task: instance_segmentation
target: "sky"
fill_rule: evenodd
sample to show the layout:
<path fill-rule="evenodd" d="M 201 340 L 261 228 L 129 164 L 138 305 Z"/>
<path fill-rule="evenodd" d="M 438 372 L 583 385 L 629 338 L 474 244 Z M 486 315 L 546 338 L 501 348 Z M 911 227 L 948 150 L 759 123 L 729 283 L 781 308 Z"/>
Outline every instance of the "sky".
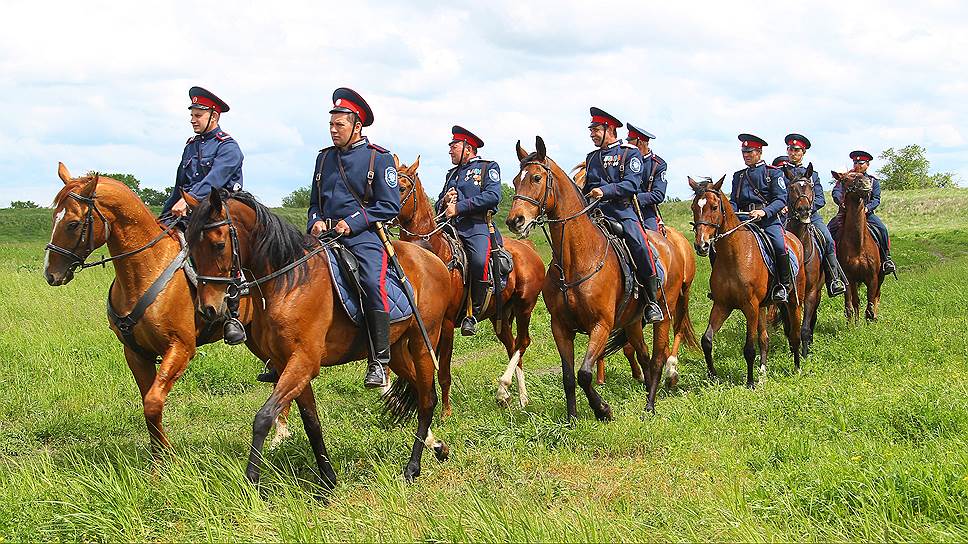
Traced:
<path fill-rule="evenodd" d="M 532 151 L 536 134 L 546 141 L 550 156 L 567 170 L 593 149 L 588 136 L 589 106 L 597 106 L 656 135 L 652 149 L 668 161 L 669 196 L 687 196 L 686 175 L 721 177 L 743 167 L 736 134 L 747 131 L 768 140 L 764 160 L 785 153 L 783 138 L 790 131 L 805 134 L 813 144 L 806 157 L 822 173 L 848 169 L 848 152 L 860 148 L 877 155 L 887 147 L 925 146 L 933 171 L 952 172 L 968 185 L 968 73 L 962 56 L 968 49 L 968 3 L 955 1 L 879 2 L 628 2 L 624 3 L 495 1 L 474 3 L 398 2 L 154 2 L 150 3 L 7 1 L 0 33 L 0 208 L 17 199 L 48 205 L 61 185 L 56 173 L 60 160 L 76 175 L 89 171 L 133 174 L 149 187 L 171 187 L 185 141 L 191 136 L 187 91 L 194 84 L 212 90 L 232 106 L 220 123 L 242 146 L 245 188 L 271 206 L 310 181 L 317 151 L 332 144 L 327 131 L 332 90 L 343 85 L 359 91 L 374 109 L 375 124 L 364 133 L 408 164 L 419 154 L 421 180 L 436 194 L 450 165 L 447 149 L 452 124 L 463 125 L 485 139 L 481 156 L 501 163 L 505 184 L 517 173 L 515 141 Z"/>

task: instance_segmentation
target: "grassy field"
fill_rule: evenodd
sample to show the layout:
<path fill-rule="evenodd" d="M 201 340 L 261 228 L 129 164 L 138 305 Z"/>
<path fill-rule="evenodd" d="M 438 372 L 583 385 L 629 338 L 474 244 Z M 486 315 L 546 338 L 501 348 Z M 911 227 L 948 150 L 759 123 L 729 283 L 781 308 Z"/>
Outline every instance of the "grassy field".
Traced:
<path fill-rule="evenodd" d="M 452 458 L 441 465 L 427 454 L 418 482 L 407 486 L 399 475 L 412 441 L 413 423 L 397 428 L 382 424 L 375 394 L 361 388 L 362 363 L 324 371 L 315 382 L 326 440 L 341 482 L 327 501 L 317 496 L 313 458 L 297 417 L 293 422 L 295 436 L 271 453 L 262 496 L 243 481 L 253 416 L 270 391 L 253 380 L 262 365 L 242 347 L 204 346 L 170 396 L 165 420 L 175 447 L 169 458 L 153 471 L 138 393 L 104 317 L 104 299 L 112 270 L 89 270 L 65 287 L 48 288 L 41 275 L 50 212 L 0 210 L 0 362 L 0 537 L 6 540 L 490 540 L 727 540 L 760 541 L 821 540 L 968 540 L 968 276 L 968 190 L 884 193 L 882 215 L 892 230 L 901 281 L 887 280 L 879 322 L 851 328 L 844 323 L 841 299 L 824 301 L 812 356 L 796 374 L 780 333 L 774 331 L 770 373 L 754 391 L 743 388 L 742 316 L 734 315 L 717 338 L 716 355 L 721 383 L 707 382 L 701 352 L 687 351 L 681 357 L 679 388 L 661 392 L 654 417 L 644 414 L 645 395 L 620 356 L 611 358 L 603 395 L 615 411 L 615 422 L 598 424 L 579 393 L 579 421 L 566 423 L 559 365 L 542 302 L 532 323 L 535 340 L 525 360 L 531 405 L 525 410 L 495 406 L 493 391 L 506 362 L 503 350 L 490 333 L 457 340 L 453 418 L 435 425 L 435 434 L 452 445 Z M 692 320 L 701 333 L 708 317 L 708 261 L 701 260 L 692 300 Z M 690 218 L 686 203 L 666 206 L 667 221 L 683 229 Z M 302 212 L 285 214 L 301 223 Z"/>

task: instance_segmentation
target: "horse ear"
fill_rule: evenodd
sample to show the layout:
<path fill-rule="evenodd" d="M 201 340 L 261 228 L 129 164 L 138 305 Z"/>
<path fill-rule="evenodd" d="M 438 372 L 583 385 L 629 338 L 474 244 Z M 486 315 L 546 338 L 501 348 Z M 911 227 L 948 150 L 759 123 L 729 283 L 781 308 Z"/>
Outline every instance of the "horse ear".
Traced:
<path fill-rule="evenodd" d="M 813 169 L 812 162 L 810 162 L 805 173 L 805 177 L 808 179 L 812 179 L 813 173 Z"/>
<path fill-rule="evenodd" d="M 393 158 L 395 167 L 396 169 L 400 169 L 400 165 L 401 165 L 399 158 L 396 154 L 393 154 Z"/>
<path fill-rule="evenodd" d="M 521 146 L 521 142 L 519 139 L 516 144 L 516 150 L 517 156 L 519 160 L 520 161 L 524 160 L 524 158 L 528 156 L 528 152 L 524 150 L 525 149 Z"/>
<path fill-rule="evenodd" d="M 794 178 L 794 174 L 792 169 L 788 166 L 783 166 L 782 168 L 782 172 L 784 176 L 788 181 L 792 181 Z"/>
<path fill-rule="evenodd" d="M 180 190 L 182 198 L 186 202 L 190 209 L 194 209 L 199 205 L 199 200 L 182 188 Z"/>
<path fill-rule="evenodd" d="M 544 140 L 540 136 L 536 136 L 536 148 L 537 156 L 539 161 L 544 161 L 547 156 L 547 152 Z"/>
<path fill-rule="evenodd" d="M 210 192 L 209 198 L 211 206 L 210 214 L 221 213 L 223 204 L 222 198 L 219 190 L 215 189 Z"/>
<path fill-rule="evenodd" d="M 91 180 L 83 187 L 79 193 L 82 196 L 86 197 L 90 197 L 95 194 L 96 189 L 99 179 L 99 174 L 95 173 L 91 176 Z"/>
<path fill-rule="evenodd" d="M 417 170 L 419 166 L 420 160 L 420 155 L 418 154 L 415 159 L 414 163 L 410 166 L 409 171 L 412 173 L 416 173 Z"/>
<path fill-rule="evenodd" d="M 58 162 L 58 176 L 66 186 L 72 179 L 69 171 L 63 162 Z"/>
<path fill-rule="evenodd" d="M 700 184 L 695 181 L 691 176 L 687 176 L 687 180 L 689 185 L 691 189 L 695 192 L 699 191 L 701 187 Z"/>
<path fill-rule="evenodd" d="M 842 175 L 837 172 L 833 170 L 831 170 L 831 174 L 834 179 L 838 181 L 841 181 L 842 179 Z"/>
<path fill-rule="evenodd" d="M 713 187 L 716 191 L 720 191 L 723 184 L 725 180 L 725 173 L 713 186 Z"/>

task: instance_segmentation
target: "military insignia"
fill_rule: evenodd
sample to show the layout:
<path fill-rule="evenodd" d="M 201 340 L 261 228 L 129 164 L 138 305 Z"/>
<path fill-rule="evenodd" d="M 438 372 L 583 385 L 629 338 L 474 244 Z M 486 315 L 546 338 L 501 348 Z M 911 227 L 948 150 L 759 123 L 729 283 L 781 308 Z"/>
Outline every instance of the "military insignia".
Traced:
<path fill-rule="evenodd" d="M 391 188 L 396 188 L 398 183 L 397 182 L 397 173 L 394 167 L 390 166 L 385 171 L 385 178 L 387 185 Z"/>
<path fill-rule="evenodd" d="M 492 181 L 496 182 L 500 181 L 500 175 L 497 169 L 496 168 L 492 168 L 489 172 L 489 177 Z"/>
<path fill-rule="evenodd" d="M 633 157 L 630 161 L 629 166 L 630 170 L 634 173 L 640 173 L 642 168 L 642 161 L 637 157 Z"/>

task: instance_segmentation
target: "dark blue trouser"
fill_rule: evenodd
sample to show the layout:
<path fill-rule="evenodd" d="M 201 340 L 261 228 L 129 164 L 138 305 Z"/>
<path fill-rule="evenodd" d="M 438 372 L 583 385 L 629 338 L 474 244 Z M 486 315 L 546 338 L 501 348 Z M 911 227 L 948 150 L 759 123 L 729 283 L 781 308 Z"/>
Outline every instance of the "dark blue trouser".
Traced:
<path fill-rule="evenodd" d="M 811 217 L 811 223 L 824 239 L 826 247 L 821 249 L 825 256 L 834 255 L 835 253 L 835 249 L 833 239 L 830 231 L 820 215 L 815 212 Z"/>
<path fill-rule="evenodd" d="M 341 238 L 340 241 L 357 257 L 360 267 L 363 307 L 364 311 L 379 310 L 389 312 L 390 308 L 389 301 L 386 290 L 386 279 L 389 262 L 387 252 L 375 231 L 369 230 L 351 236 Z"/>
<path fill-rule="evenodd" d="M 637 279 L 640 284 L 645 285 L 646 280 L 656 275 L 654 257 L 647 243 L 647 236 L 640 222 L 636 219 L 626 219 L 622 221 L 624 233 L 624 240 L 630 251 L 636 267 L 636 271 Z"/>
<path fill-rule="evenodd" d="M 774 217 L 773 221 L 757 223 L 759 227 L 763 229 L 773 249 L 774 255 L 778 256 L 787 254 L 787 251 L 784 239 L 784 229 L 778 219 Z"/>
<path fill-rule="evenodd" d="M 469 271 L 469 279 L 476 281 L 490 281 L 490 252 L 498 248 L 492 247 L 490 233 L 476 234 L 470 234 L 458 233 L 467 254 Z M 503 240 L 499 231 L 495 230 L 495 237 L 499 245 L 503 245 Z"/>
<path fill-rule="evenodd" d="M 867 221 L 878 233 L 879 238 L 878 243 L 883 240 L 887 247 L 881 249 L 889 254 L 890 244 L 889 234 L 886 226 L 880 218 L 872 213 L 867 214 Z M 837 237 L 839 231 L 842 226 L 843 218 L 843 214 L 838 214 L 831 219 L 828 225 L 830 232 L 833 237 Z"/>
<path fill-rule="evenodd" d="M 658 232 L 659 231 L 658 226 L 657 217 L 647 217 L 643 219 L 642 224 L 643 228 L 646 229 Z"/>

